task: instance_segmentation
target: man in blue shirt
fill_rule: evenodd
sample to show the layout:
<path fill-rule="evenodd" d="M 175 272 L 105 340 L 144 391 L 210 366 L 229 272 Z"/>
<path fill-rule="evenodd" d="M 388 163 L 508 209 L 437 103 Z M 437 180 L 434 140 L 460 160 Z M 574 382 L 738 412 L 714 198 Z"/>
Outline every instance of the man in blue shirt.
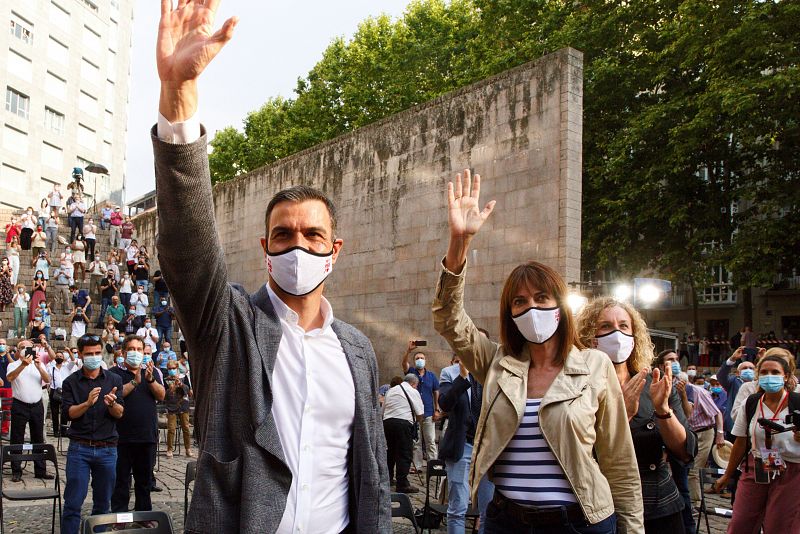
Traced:
<path fill-rule="evenodd" d="M 424 407 L 424 419 L 420 424 L 421 436 L 420 441 L 415 445 L 414 458 L 415 465 L 422 466 L 422 460 L 435 459 L 439 456 L 436 442 L 435 423 L 440 419 L 439 398 L 439 382 L 435 374 L 426 369 L 426 355 L 420 352 L 414 354 L 413 366 L 410 358 L 411 354 L 417 347 L 417 341 L 410 341 L 402 360 L 401 368 L 405 374 L 410 373 L 416 374 L 419 378 L 418 390 L 421 396 Z"/>
<path fill-rule="evenodd" d="M 168 300 L 166 296 L 162 296 L 155 306 L 151 310 L 152 314 L 155 319 L 156 327 L 160 340 L 171 343 L 171 337 L 173 326 L 174 310 L 172 306 L 168 305 Z"/>
<path fill-rule="evenodd" d="M 161 370 L 163 375 L 167 375 L 167 365 L 169 361 L 177 361 L 177 356 L 175 352 L 171 349 L 171 343 L 165 340 L 162 344 L 162 350 L 158 354 L 156 360 L 158 366 Z"/>

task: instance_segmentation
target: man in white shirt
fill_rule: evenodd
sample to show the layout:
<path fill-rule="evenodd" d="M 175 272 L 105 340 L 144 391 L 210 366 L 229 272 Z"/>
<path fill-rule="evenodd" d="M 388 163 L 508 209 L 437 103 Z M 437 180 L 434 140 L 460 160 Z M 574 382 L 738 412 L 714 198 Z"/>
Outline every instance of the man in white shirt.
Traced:
<path fill-rule="evenodd" d="M 63 381 L 71 374 L 79 369 L 77 364 L 70 351 L 66 350 L 55 353 L 55 357 L 47 366 L 47 371 L 51 379 L 48 388 L 51 419 L 53 430 L 55 437 L 59 437 L 62 425 L 61 422 L 61 398 Z"/>
<path fill-rule="evenodd" d="M 137 323 L 139 327 L 143 326 L 147 317 L 147 309 L 149 305 L 149 300 L 148 296 L 144 291 L 144 287 L 138 286 L 136 292 L 131 295 L 129 305 L 134 306 L 135 304 Z"/>
<path fill-rule="evenodd" d="M 390 483 L 396 471 L 396 491 L 402 493 L 414 493 L 419 490 L 408 482 L 408 475 L 412 460 L 413 450 L 413 434 L 415 422 L 420 421 L 424 418 L 424 405 L 417 388 L 420 379 L 414 373 L 409 373 L 405 377 L 403 382 L 389 389 L 384 399 L 383 412 L 383 423 L 387 444 L 387 454 Z"/>
<path fill-rule="evenodd" d="M 50 384 L 50 377 L 43 365 L 38 359 L 32 342 L 27 339 L 18 343 L 17 348 L 18 360 L 9 364 L 7 368 L 7 378 L 11 384 L 13 397 L 11 417 L 10 444 L 20 444 L 24 442 L 26 427 L 30 423 L 30 438 L 32 443 L 45 443 L 44 430 L 44 407 L 42 401 L 42 383 Z M 44 460 L 38 460 L 34 462 L 34 477 L 48 480 L 54 479 L 53 475 L 46 473 L 46 465 Z M 20 462 L 12 462 L 12 482 L 20 482 L 22 472 Z"/>
<path fill-rule="evenodd" d="M 142 327 L 137 330 L 136 335 L 143 338 L 145 344 L 151 348 L 153 352 L 157 352 L 157 345 L 159 338 L 157 329 L 153 327 L 150 319 L 148 317 Z"/>
<path fill-rule="evenodd" d="M 71 335 L 69 345 L 72 349 L 77 347 L 77 340 L 85 334 L 89 320 L 82 307 L 76 307 L 69 316 L 69 320 L 71 325 Z"/>

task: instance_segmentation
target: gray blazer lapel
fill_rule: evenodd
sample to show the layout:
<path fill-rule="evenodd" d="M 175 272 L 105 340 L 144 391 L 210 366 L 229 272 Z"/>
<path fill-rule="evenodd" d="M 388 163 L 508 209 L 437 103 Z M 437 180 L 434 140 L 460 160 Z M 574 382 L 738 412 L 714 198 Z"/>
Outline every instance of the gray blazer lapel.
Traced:
<path fill-rule="evenodd" d="M 253 404 L 257 403 L 258 399 L 264 399 L 263 403 L 254 408 L 254 422 L 262 421 L 255 430 L 255 440 L 262 447 L 285 464 L 282 447 L 271 410 L 273 400 L 271 382 L 272 375 L 282 334 L 280 323 L 273 308 L 267 288 L 263 285 L 259 291 L 250 296 L 250 301 L 253 308 L 256 348 L 259 352 L 263 365 L 263 391 L 253 392 Z M 261 381 L 253 381 L 252 384 L 262 383 Z"/>

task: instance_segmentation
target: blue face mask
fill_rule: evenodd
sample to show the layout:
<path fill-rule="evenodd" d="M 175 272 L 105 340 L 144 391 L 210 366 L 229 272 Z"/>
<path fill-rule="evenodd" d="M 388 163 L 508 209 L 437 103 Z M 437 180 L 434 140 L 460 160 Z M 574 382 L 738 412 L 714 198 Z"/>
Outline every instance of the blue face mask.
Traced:
<path fill-rule="evenodd" d="M 752 369 L 745 369 L 741 371 L 740 376 L 744 382 L 749 382 L 755 379 L 755 371 Z"/>
<path fill-rule="evenodd" d="M 142 363 L 144 356 L 143 354 L 137 351 L 128 351 L 126 354 L 126 359 L 127 363 L 133 367 L 139 367 Z"/>
<path fill-rule="evenodd" d="M 6 352 L 7 350 L 7 345 L 3 344 L 0 344 L 0 352 Z"/>
<path fill-rule="evenodd" d="M 760 376 L 758 381 L 760 388 L 769 393 L 774 393 L 779 391 L 784 388 L 785 381 L 783 376 L 779 375 L 766 375 L 764 376 Z"/>
<path fill-rule="evenodd" d="M 152 361 L 152 356 L 150 355 L 144 355 L 143 358 L 142 363 L 146 365 Z"/>
<path fill-rule="evenodd" d="M 177 369 L 169 369 L 168 372 L 169 376 L 176 376 L 177 374 Z"/>
<path fill-rule="evenodd" d="M 125 359 L 124 357 L 120 356 L 119 355 L 116 359 L 117 364 L 121 365 L 122 364 L 124 363 Z"/>
<path fill-rule="evenodd" d="M 90 370 L 95 370 L 100 368 L 102 360 L 102 356 L 84 356 L 83 359 L 83 366 Z"/>
<path fill-rule="evenodd" d="M 415 365 L 417 369 L 423 369 L 425 366 L 425 359 L 421 359 L 421 358 L 415 360 Z"/>
<path fill-rule="evenodd" d="M 681 368 L 679 363 L 677 361 L 673 361 L 671 364 L 672 375 L 676 377 L 681 372 Z"/>
<path fill-rule="evenodd" d="M 707 390 L 711 389 L 710 388 L 710 383 L 707 382 L 703 384 L 703 387 Z"/>
<path fill-rule="evenodd" d="M 722 392 L 723 388 L 721 387 L 711 387 L 710 389 L 712 393 L 714 393 L 718 394 Z"/>

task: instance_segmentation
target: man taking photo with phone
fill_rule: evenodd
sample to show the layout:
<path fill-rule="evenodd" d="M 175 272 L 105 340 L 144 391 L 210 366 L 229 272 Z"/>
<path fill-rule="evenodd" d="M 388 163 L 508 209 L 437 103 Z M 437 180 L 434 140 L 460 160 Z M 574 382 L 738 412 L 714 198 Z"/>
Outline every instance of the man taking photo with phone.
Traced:
<path fill-rule="evenodd" d="M 420 424 L 421 439 L 416 443 L 414 453 L 414 464 L 421 469 L 423 460 L 438 459 L 438 449 L 436 441 L 436 423 L 441 417 L 441 412 L 439 406 L 439 381 L 433 372 L 428 371 L 426 366 L 427 360 L 426 355 L 422 352 L 414 353 L 412 362 L 411 354 L 419 347 L 427 346 L 427 341 L 421 340 L 411 340 L 401 362 L 401 368 L 405 374 L 410 373 L 416 374 L 419 379 L 418 389 L 424 405 L 424 418 Z"/>
<path fill-rule="evenodd" d="M 25 438 L 26 426 L 30 424 L 30 435 L 31 443 L 45 443 L 44 432 L 44 405 L 42 401 L 43 390 L 42 384 L 49 384 L 50 377 L 47 371 L 36 355 L 36 350 L 30 340 L 25 340 L 18 343 L 17 348 L 18 360 L 9 364 L 7 368 L 7 379 L 11 383 L 13 399 L 11 413 L 10 444 L 22 444 Z M 47 473 L 44 459 L 34 461 L 34 474 L 36 478 L 47 480 L 54 479 L 53 475 Z M 12 462 L 12 482 L 20 482 L 22 473 L 20 461 Z"/>

